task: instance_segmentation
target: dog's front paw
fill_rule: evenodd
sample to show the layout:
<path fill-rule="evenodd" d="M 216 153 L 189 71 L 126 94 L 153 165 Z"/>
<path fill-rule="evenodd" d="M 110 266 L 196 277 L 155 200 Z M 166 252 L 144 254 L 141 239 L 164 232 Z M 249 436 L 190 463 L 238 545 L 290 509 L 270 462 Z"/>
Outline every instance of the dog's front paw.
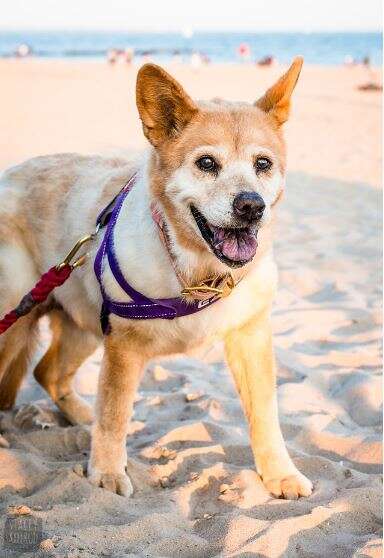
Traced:
<path fill-rule="evenodd" d="M 109 491 L 125 497 L 130 497 L 133 492 L 133 487 L 130 479 L 124 470 L 120 473 L 111 473 L 103 472 L 93 467 L 88 469 L 88 478 L 91 483 L 96 486 L 104 488 Z"/>
<path fill-rule="evenodd" d="M 263 477 L 263 481 L 264 485 L 271 494 L 279 498 L 283 498 L 291 500 L 295 500 L 303 496 L 310 496 L 313 490 L 313 486 L 311 481 L 301 473 L 298 470 L 296 473 L 286 476 L 271 478 L 267 478 Z"/>

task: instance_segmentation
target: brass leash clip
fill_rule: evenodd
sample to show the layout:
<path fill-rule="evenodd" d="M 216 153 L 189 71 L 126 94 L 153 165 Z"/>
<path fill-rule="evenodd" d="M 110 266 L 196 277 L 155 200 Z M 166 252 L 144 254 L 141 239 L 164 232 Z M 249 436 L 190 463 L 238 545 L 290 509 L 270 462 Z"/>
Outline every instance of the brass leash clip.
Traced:
<path fill-rule="evenodd" d="M 88 253 L 82 254 L 76 259 L 72 263 L 72 260 L 83 246 L 84 245 L 92 240 L 94 240 L 98 232 L 99 226 L 94 232 L 79 239 L 70 251 L 62 262 L 55 267 L 59 271 L 64 267 L 68 265 L 73 269 L 81 266 L 85 263 Z"/>

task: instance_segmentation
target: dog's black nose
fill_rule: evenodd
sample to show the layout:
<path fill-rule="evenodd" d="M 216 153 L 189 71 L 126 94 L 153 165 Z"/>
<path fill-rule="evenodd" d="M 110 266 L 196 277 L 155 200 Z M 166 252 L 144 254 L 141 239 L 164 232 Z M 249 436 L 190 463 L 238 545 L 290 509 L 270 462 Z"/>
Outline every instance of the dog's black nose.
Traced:
<path fill-rule="evenodd" d="M 241 192 L 234 198 L 233 205 L 234 211 L 237 216 L 242 218 L 250 222 L 260 220 L 263 214 L 265 208 L 265 204 L 263 199 L 258 193 L 254 192 Z"/>

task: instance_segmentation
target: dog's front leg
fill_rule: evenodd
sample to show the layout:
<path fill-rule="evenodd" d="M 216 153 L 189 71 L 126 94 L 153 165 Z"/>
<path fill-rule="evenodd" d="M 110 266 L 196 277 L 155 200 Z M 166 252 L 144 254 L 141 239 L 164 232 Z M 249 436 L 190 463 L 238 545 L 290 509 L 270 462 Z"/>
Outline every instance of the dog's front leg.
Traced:
<path fill-rule="evenodd" d="M 265 486 L 275 496 L 290 499 L 311 495 L 312 484 L 294 465 L 286 449 L 279 425 L 276 392 L 276 370 L 272 344 L 272 337 L 269 312 L 250 322 L 245 326 L 228 334 L 225 340 L 227 359 L 235 380 L 249 424 L 252 450 L 255 458 L 257 469 L 263 480 Z"/>
<path fill-rule="evenodd" d="M 131 482 L 125 471 L 127 461 L 126 440 L 128 422 L 132 414 L 135 394 L 138 386 L 145 361 L 144 353 L 125 338 L 120 338 L 112 334 L 106 338 L 104 355 L 100 374 L 96 410 L 96 419 L 93 428 L 90 460 L 88 467 L 88 478 L 94 484 L 127 497 L 131 495 L 133 490 Z"/>

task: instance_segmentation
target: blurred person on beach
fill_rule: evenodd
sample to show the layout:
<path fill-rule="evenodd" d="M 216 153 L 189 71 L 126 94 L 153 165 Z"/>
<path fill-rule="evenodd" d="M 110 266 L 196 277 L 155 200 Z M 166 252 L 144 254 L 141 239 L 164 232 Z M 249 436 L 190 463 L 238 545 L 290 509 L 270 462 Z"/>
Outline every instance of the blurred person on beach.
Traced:
<path fill-rule="evenodd" d="M 237 53 L 240 58 L 243 62 L 249 61 L 251 57 L 251 49 L 248 43 L 242 43 L 238 46 L 237 51 Z"/>
<path fill-rule="evenodd" d="M 20 58 L 24 58 L 31 55 L 32 53 L 32 48 L 27 44 L 23 43 L 18 46 L 15 53 L 16 57 Z"/>
<path fill-rule="evenodd" d="M 127 64 L 132 64 L 134 60 L 135 51 L 134 50 L 132 47 L 129 47 L 125 49 L 124 54 L 124 59 Z"/>
<path fill-rule="evenodd" d="M 271 55 L 267 55 L 256 61 L 256 64 L 259 66 L 271 66 L 275 64 L 276 63 L 276 59 L 275 57 Z"/>
<path fill-rule="evenodd" d="M 118 58 L 119 51 L 115 48 L 112 48 L 107 50 L 106 59 L 107 57 L 107 62 L 112 65 L 116 63 Z"/>
<path fill-rule="evenodd" d="M 377 74 L 372 67 L 370 57 L 366 55 L 362 60 L 362 65 L 366 70 L 368 77 L 368 81 L 358 86 L 358 90 L 363 91 L 382 91 L 382 85 L 380 82 Z"/>
<path fill-rule="evenodd" d="M 133 63 L 134 57 L 134 49 L 130 47 L 123 50 L 115 48 L 108 49 L 106 54 L 107 60 L 109 64 L 113 65 L 120 61 L 124 62 L 129 65 Z"/>
<path fill-rule="evenodd" d="M 202 58 L 199 52 L 193 52 L 190 58 L 190 63 L 192 67 L 192 68 L 196 70 L 200 68 L 203 62 Z"/>
<path fill-rule="evenodd" d="M 356 59 L 352 56 L 350 55 L 346 55 L 344 58 L 344 65 L 347 67 L 352 67 L 356 65 L 357 63 Z"/>

